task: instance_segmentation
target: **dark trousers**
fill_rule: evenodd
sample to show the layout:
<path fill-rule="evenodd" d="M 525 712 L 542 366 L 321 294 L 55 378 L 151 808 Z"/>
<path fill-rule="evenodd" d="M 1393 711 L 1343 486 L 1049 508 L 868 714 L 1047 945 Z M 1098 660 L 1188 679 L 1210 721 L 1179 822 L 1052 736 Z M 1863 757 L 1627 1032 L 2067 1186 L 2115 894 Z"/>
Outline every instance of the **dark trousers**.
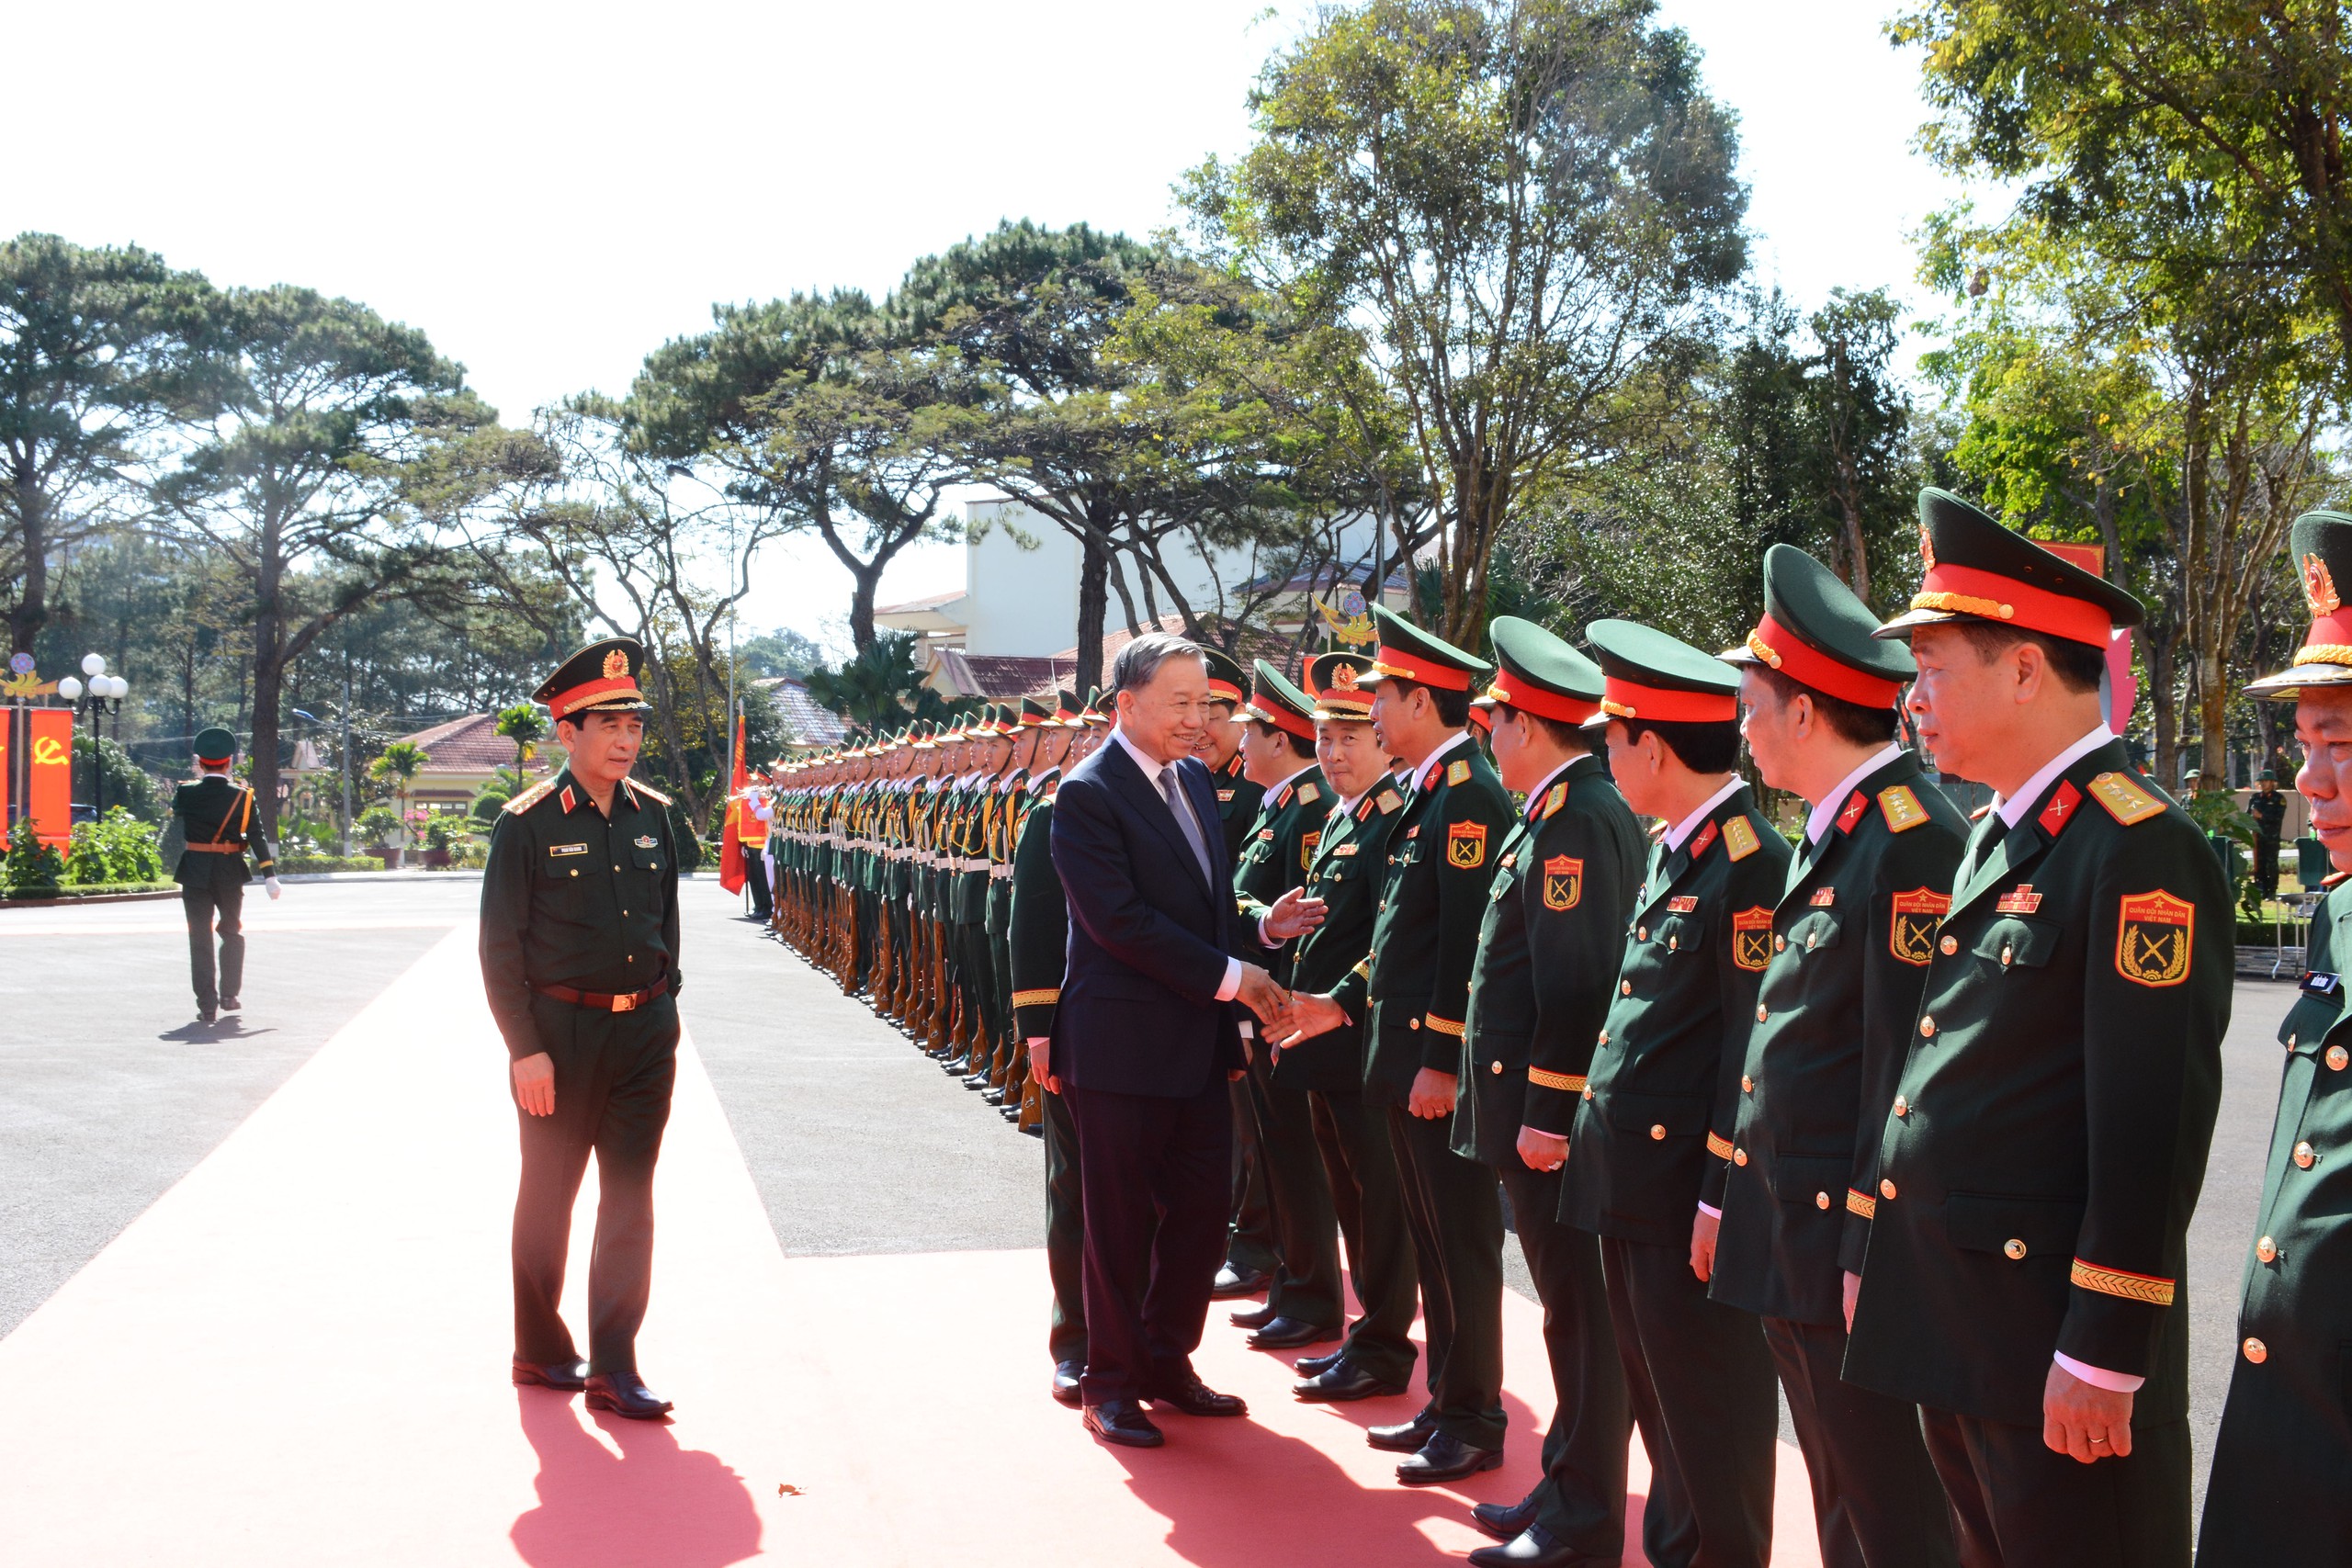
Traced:
<path fill-rule="evenodd" d="M 1272 1274 L 1280 1263 L 1247 1079 L 1230 1083 L 1227 1089 L 1233 1129 L 1230 1166 L 1230 1216 L 1224 1260 L 1234 1268 Z"/>
<path fill-rule="evenodd" d="M 1428 1410 L 1436 1427 L 1464 1443 L 1489 1450 L 1503 1448 L 1506 1418 L 1501 1404 L 1501 1213 L 1497 1178 L 1489 1168 L 1456 1155 L 1450 1146 L 1451 1118 L 1415 1118 L 1404 1105 L 1391 1105 L 1386 1114 L 1419 1271 L 1427 1338 Z"/>
<path fill-rule="evenodd" d="M 2085 1464 L 2044 1447 L 2041 1430 L 1926 1408 L 1922 1412 L 1927 1449 L 1951 1501 L 1962 1562 L 1975 1568 L 2186 1568 L 2190 1560 L 2190 1438 L 2185 1419 L 2132 1430 L 2133 1453 Z M 2313 1504 L 2332 1506 L 2334 1497 L 2322 1497 Z"/>
<path fill-rule="evenodd" d="M 742 852 L 746 875 L 746 885 L 750 893 L 753 916 L 762 920 L 767 920 L 772 915 L 772 901 L 765 858 L 760 851 L 746 846 Z"/>
<path fill-rule="evenodd" d="M 1351 1363 L 1387 1382 L 1408 1382 L 1419 1353 L 1409 1335 L 1419 1304 L 1419 1279 L 1395 1156 L 1382 1108 L 1366 1103 L 1360 1090 L 1309 1093 L 1315 1139 L 1323 1161 L 1354 1292 L 1363 1314 L 1348 1330 L 1342 1351 Z"/>
<path fill-rule="evenodd" d="M 1046 1183 L 1046 1247 L 1053 1300 L 1049 1330 L 1049 1352 L 1056 1364 L 1086 1361 L 1088 1347 L 1083 1293 L 1084 1269 L 1084 1212 L 1078 1152 L 1077 1130 L 1066 1096 L 1046 1091 L 1041 1095 Z"/>
<path fill-rule="evenodd" d="M 192 983 L 199 1010 L 215 1010 L 220 996 L 238 997 L 241 990 L 245 945 L 240 922 L 245 879 L 241 860 L 235 874 L 217 874 L 196 885 L 183 885 L 181 893 L 188 934 Z M 216 914 L 219 947 L 217 984 L 213 943 Z"/>
<path fill-rule="evenodd" d="M 1317 1143 L 1314 1117 L 1306 1090 L 1274 1083 L 1269 1052 L 1261 1041 L 1245 1078 L 1278 1263 L 1268 1301 L 1277 1315 L 1336 1329 L 1344 1322 L 1344 1296 L 1340 1269 L 1339 1235 L 1332 1191 Z"/>
<path fill-rule="evenodd" d="M 1544 1309 L 1544 1337 L 1556 1404 L 1541 1450 L 1544 1473 L 1535 1489 L 1536 1522 L 1555 1540 L 1598 1560 L 1613 1562 L 1623 1555 L 1631 1412 L 1611 1314 L 1598 1237 L 1557 1221 L 1563 1179 L 1561 1171 L 1535 1171 L 1514 1158 L 1498 1170 L 1523 1253 Z"/>
<path fill-rule="evenodd" d="M 1824 1568 L 1953 1568 L 1958 1562 L 1943 1489 L 1927 1452 L 1917 1407 L 1842 1381 L 1846 1337 L 1843 1328 L 1765 1316 L 1761 1326 L 1777 1368 L 1808 1476 Z"/>
<path fill-rule="evenodd" d="M 1656 1568 L 1764 1568 L 1770 1559 L 1778 1416 L 1772 1361 L 1757 1316 L 1713 1301 L 1690 1268 L 1688 1250 L 1604 1236 L 1600 1241 L 1609 1301 L 1629 1399 L 1654 1473 L 1643 1523 L 1643 1548 Z"/>
<path fill-rule="evenodd" d="M 653 1235 L 652 1190 L 655 1168 L 671 1106 L 679 1025 L 674 1001 L 665 996 L 639 1013 L 602 1014 L 542 997 L 533 1000 L 533 1017 L 555 1070 L 554 1113 L 544 1118 L 519 1111 L 522 1168 L 512 1232 L 516 1359 L 542 1364 L 576 1359 L 575 1341 L 559 1314 L 574 1202 L 589 1153 L 596 1155 L 599 1177 L 597 1217 L 589 1282 L 591 1371 L 635 1371 L 635 1339 L 649 1300 Z"/>
<path fill-rule="evenodd" d="M 972 1063 L 978 1066 L 993 1044 L 993 1008 L 987 998 L 991 986 L 989 946 L 984 923 L 974 921 L 953 925 L 955 947 L 958 956 L 957 986 L 967 1022 L 967 1037 L 973 1042 Z"/>
<path fill-rule="evenodd" d="M 1139 1398 L 1184 1381 L 1202 1335 L 1224 1239 L 1232 1119 L 1224 1080 L 1216 1074 L 1194 1096 L 1177 1099 L 1064 1087 L 1078 1133 L 1084 1225 L 1083 1297 L 1089 1357 L 1080 1392 L 1087 1405 Z"/>

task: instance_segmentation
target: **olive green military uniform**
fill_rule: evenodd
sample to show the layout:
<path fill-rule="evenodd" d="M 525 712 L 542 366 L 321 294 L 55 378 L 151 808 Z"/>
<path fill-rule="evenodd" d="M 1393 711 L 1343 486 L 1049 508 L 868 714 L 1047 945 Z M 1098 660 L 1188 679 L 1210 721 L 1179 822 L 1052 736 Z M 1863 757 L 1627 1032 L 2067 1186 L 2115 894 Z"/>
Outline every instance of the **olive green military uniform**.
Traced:
<path fill-rule="evenodd" d="M 509 801 L 493 828 L 483 880 L 479 945 L 487 998 L 512 1060 L 544 1054 L 553 1060 L 554 1114 L 518 1113 L 523 1158 L 513 1234 L 516 1360 L 541 1366 L 577 1359 L 573 1341 L 559 1313 L 575 1197 L 592 1148 L 601 1179 L 589 1295 L 591 1373 L 635 1371 L 635 1339 L 650 1293 L 653 1178 L 674 1083 L 680 982 L 677 863 L 665 796 L 627 779 L 616 784 L 606 814 L 566 770 Z M 643 653 L 633 641 L 614 638 L 582 650 L 535 696 L 561 719 L 608 707 L 641 708 L 633 681 Z M 598 671 L 628 677 L 628 691 L 566 701 Z"/>
<path fill-rule="evenodd" d="M 1235 1118 L 1233 1215 L 1227 1254 L 1227 1268 L 1273 1276 L 1281 1260 L 1265 1178 L 1259 1160 L 1255 1118 L 1246 1078 L 1229 1086 Z M 1213 774 L 1221 828 L 1229 852 L 1238 862 L 1261 808 L 1263 790 L 1247 778 L 1238 754 Z M 1214 649 L 1209 649 L 1213 688 L 1240 680 L 1239 669 Z M 1254 1034 L 1255 1021 L 1244 1017 L 1244 1034 Z"/>
<path fill-rule="evenodd" d="M 1370 954 L 1335 995 L 1349 1015 L 1366 1019 L 1365 1094 L 1373 1104 L 1385 1108 L 1420 1280 L 1428 1357 L 1428 1427 L 1470 1448 L 1499 1455 L 1507 1425 L 1501 1403 L 1500 1198 L 1492 1170 L 1453 1152 L 1451 1117 L 1420 1118 L 1408 1109 L 1411 1087 L 1421 1069 L 1458 1076 L 1477 942 L 1500 848 L 1518 815 L 1489 763 L 1464 730 L 1423 760 L 1389 840 L 1386 874 Z M 1420 679 L 1463 691 L 1484 667 L 1477 660 L 1375 606 L 1381 649 L 1371 679 Z"/>
<path fill-rule="evenodd" d="M 254 872 L 266 877 L 274 874 L 274 853 L 265 833 L 251 789 L 218 773 L 178 784 L 171 809 L 185 835 L 185 849 L 171 874 L 180 887 L 188 935 L 192 986 L 200 1014 L 211 1019 L 222 998 L 239 998 L 246 948 L 241 923 L 243 891 Z M 234 740 L 225 729 L 209 728 L 198 739 L 198 755 L 222 763 L 233 757 Z M 217 971 L 214 950 L 216 922 L 219 946 Z"/>
<path fill-rule="evenodd" d="M 2124 743 L 2109 737 L 2077 753 L 2048 784 L 1978 821 L 1956 876 L 1890 1106 L 1865 1122 L 1863 1144 L 1874 1156 L 1852 1199 L 1869 1227 L 1845 1370 L 1849 1382 L 1924 1407 L 1929 1449 L 1953 1505 L 1962 1558 L 2008 1565 L 2179 1564 L 2188 1561 L 2188 1315 L 2181 1303 L 2187 1237 L 2219 1102 L 2219 1052 L 2233 987 L 2233 908 L 2217 861 L 2193 821 L 2130 763 Z M 1931 566 L 1913 612 L 1889 624 L 1897 634 L 1998 589 L 2029 630 L 2049 603 L 2081 603 L 2125 624 L 2139 618 L 2136 601 L 2035 547 L 1960 500 L 1929 491 L 1921 501 Z M 2084 1464 L 2043 1446 L 2044 1394 L 2055 1355 L 2102 1377 L 2145 1380 L 2133 1394 L 2132 1454 Z"/>
<path fill-rule="evenodd" d="M 1069 905 L 1049 853 L 1053 799 L 1060 771 L 1053 768 L 1032 782 L 1035 796 L 1021 826 L 1013 863 L 1008 946 L 1014 1032 L 1023 1040 L 1049 1039 L 1066 961 Z M 1046 1181 L 1046 1255 L 1053 1296 L 1048 1338 L 1048 1349 L 1056 1365 L 1083 1366 L 1088 1349 L 1083 1301 L 1083 1210 L 1078 1166 L 1076 1129 L 1066 1100 L 1058 1094 L 1044 1093 L 1042 1110 Z"/>
<path fill-rule="evenodd" d="M 2244 1273 L 2232 1377 L 2206 1492 L 2198 1557 L 2199 1568 L 2352 1562 L 2352 1028 L 2346 1027 L 2346 968 L 2352 947 L 2352 886 L 2338 876 L 2312 919 L 2303 981 L 2277 1033 L 2285 1054 L 2261 1199 Z M 2323 511 L 2297 519 L 2290 545 L 2314 622 L 2290 670 L 2256 681 L 2248 689 L 2257 696 L 2286 700 L 2352 685 L 2352 615 L 2346 615 L 2337 584 L 2352 581 L 2352 515 Z"/>
<path fill-rule="evenodd" d="M 1762 1318 L 1813 1492 L 1815 1521 L 1825 1568 L 1946 1568 L 1956 1561 L 1942 1490 L 1924 1447 L 1917 1407 L 1844 1382 L 1843 1271 L 1860 1271 L 1866 1226 L 1846 1210 L 1845 1190 L 1859 1184 L 1858 1129 L 1890 1101 L 1968 823 L 1911 755 L 1889 740 L 1806 819 L 1807 835 L 1772 914 L 1772 948 L 1747 1045 L 1709 1293 Z M 1776 545 L 1766 554 L 1766 616 L 1746 645 L 1723 656 L 1735 663 L 1770 666 L 1813 695 L 1881 712 L 1892 737 L 1896 702 L 1917 670 L 1902 645 L 1875 638 L 1879 622 L 1827 569 L 1792 546 Z"/>
<path fill-rule="evenodd" d="M 1761 1566 L 1769 1560 L 1777 1411 L 1771 1359 L 1755 1316 L 1711 1299 L 1688 1261 L 1698 1204 L 1719 1205 L 1729 1144 L 1717 1131 L 1733 1127 L 1757 987 L 1770 953 L 1770 919 L 1785 883 L 1790 850 L 1737 780 L 1710 806 L 1653 844 L 1611 1008 L 1598 1035 L 1566 1168 L 1560 1217 L 1600 1236 L 1621 1364 L 1653 1472 L 1642 1542 L 1652 1562 Z M 1708 716 L 1668 722 L 1729 723 L 1736 676 L 1715 660 L 1646 627 L 1602 620 L 1587 632 L 1609 680 L 1605 709 L 1614 717 L 1664 716 L 1659 699 L 1692 699 Z"/>

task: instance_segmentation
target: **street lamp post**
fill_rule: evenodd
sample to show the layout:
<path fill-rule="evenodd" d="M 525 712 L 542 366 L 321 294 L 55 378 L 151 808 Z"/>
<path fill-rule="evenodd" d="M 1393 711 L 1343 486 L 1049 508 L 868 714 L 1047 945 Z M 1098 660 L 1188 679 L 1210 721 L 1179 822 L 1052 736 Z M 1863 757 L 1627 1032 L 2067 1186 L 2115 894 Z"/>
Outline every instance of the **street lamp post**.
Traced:
<path fill-rule="evenodd" d="M 116 716 L 119 731 L 121 701 L 128 692 L 128 680 L 106 672 L 107 661 L 104 656 L 94 652 L 85 657 L 81 667 L 89 679 L 87 683 L 69 674 L 56 683 L 59 695 L 90 716 L 92 730 L 93 820 L 103 818 L 103 759 L 100 746 L 103 715 L 110 710 Z"/>

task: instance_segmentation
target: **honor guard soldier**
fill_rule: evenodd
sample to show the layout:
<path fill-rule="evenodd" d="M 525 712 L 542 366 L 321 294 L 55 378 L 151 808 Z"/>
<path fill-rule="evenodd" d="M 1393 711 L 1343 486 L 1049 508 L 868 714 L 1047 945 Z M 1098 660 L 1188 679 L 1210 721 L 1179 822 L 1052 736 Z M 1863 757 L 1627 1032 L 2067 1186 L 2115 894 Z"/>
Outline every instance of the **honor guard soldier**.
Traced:
<path fill-rule="evenodd" d="M 2297 519 L 2290 545 L 2314 623 L 2289 670 L 2254 682 L 2248 692 L 2266 700 L 2292 700 L 2305 761 L 2296 783 L 2310 805 L 2312 826 L 2336 870 L 2313 920 L 2301 992 L 2277 1031 L 2286 1054 L 2255 1237 L 2245 1267 L 2232 1377 L 2205 1497 L 2198 1559 L 2200 1568 L 2249 1568 L 2352 1561 L 2352 1414 L 2347 1413 L 2352 1338 L 2352 1027 L 2346 1027 L 2344 989 L 2352 931 L 2340 936 L 2352 907 L 2352 618 L 2337 583 L 2352 581 L 2352 515 L 2321 511 Z"/>
<path fill-rule="evenodd" d="M 1600 1028 L 1615 998 L 1627 920 L 1646 866 L 1647 842 L 1597 754 L 1603 676 L 1598 665 L 1529 620 L 1502 616 L 1490 626 L 1498 672 L 1473 709 L 1486 714 L 1501 782 L 1525 804 L 1499 845 L 1473 974 L 1453 1149 L 1498 1172 L 1544 1312 L 1544 1337 L 1556 1403 L 1543 1445 L 1543 1477 L 1519 1505 L 1480 1505 L 1476 1522 L 1508 1543 L 1472 1552 L 1473 1565 L 1532 1564 L 1549 1568 L 1620 1560 L 1631 1419 L 1596 1237 L 1558 1219 L 1567 1141 Z"/>
<path fill-rule="evenodd" d="M 1764 557 L 1765 615 L 1743 645 L 1722 656 L 1740 667 L 1747 747 L 1764 781 L 1809 803 L 1804 842 L 1772 910 L 1771 947 L 1747 1050 L 1721 1206 L 1703 1205 L 1693 1240 L 1713 1299 L 1761 1317 L 1810 1480 L 1822 1560 L 1828 1568 L 1945 1568 L 1956 1561 L 1942 1491 L 1924 1447 L 1916 1406 L 1844 1382 L 1843 1270 L 1860 1269 L 1867 1227 L 1846 1209 L 1845 1192 L 1859 1186 L 1858 1128 L 1868 1127 L 1865 1163 L 1903 1061 L 1968 823 L 1899 741 L 1898 701 L 1915 669 L 1902 644 L 1877 638 L 1879 622 L 1835 575 L 1800 549 L 1775 544 Z"/>
<path fill-rule="evenodd" d="M 1343 1012 L 1329 998 L 1367 957 L 1385 886 L 1390 836 L 1404 813 L 1404 795 L 1390 779 L 1371 720 L 1371 659 L 1341 650 L 1319 656 L 1307 668 L 1319 766 L 1335 798 L 1310 854 L 1305 894 L 1322 912 L 1321 923 L 1298 939 L 1287 981 L 1302 1006 L 1274 1037 L 1279 1046 L 1278 1080 L 1305 1089 L 1361 1315 L 1348 1327 L 1340 1350 L 1295 1363 L 1303 1379 L 1293 1390 L 1302 1402 L 1340 1403 L 1404 1393 L 1418 1354 L 1409 1336 L 1418 1303 L 1418 1277 L 1385 1107 L 1365 1096 L 1363 1011 Z"/>
<path fill-rule="evenodd" d="M 231 731 L 209 726 L 196 736 L 194 754 L 200 776 L 175 788 L 166 844 L 178 840 L 181 853 L 170 870 L 180 888 L 188 933 L 192 981 L 200 1021 L 211 1025 L 220 1011 L 239 1012 L 245 945 L 241 924 L 244 887 L 257 869 L 272 899 L 281 896 L 272 852 L 258 814 L 253 791 L 229 777 L 236 749 Z M 214 951 L 216 919 L 219 946 L 217 972 Z"/>
<path fill-rule="evenodd" d="M 510 1054 L 514 1095 L 520 1115 L 522 1169 L 513 1231 L 516 1384 L 587 1391 L 589 1407 L 639 1419 L 656 1419 L 673 1407 L 639 1379 L 634 1342 L 649 1300 L 653 1230 L 652 1183 L 675 1077 L 679 933 L 677 865 L 666 796 L 628 778 L 642 737 L 641 645 L 614 637 L 583 648 L 533 694 L 548 710 L 568 765 L 509 802 L 493 829 L 484 875 L 479 949 L 489 1002 Z M 575 1195 L 592 1148 L 601 1179 L 590 1288 L 590 1359 L 583 1365 L 559 1312 Z"/>
<path fill-rule="evenodd" d="M 1453 1131 L 1472 972 L 1499 846 L 1518 816 L 1493 769 L 1467 734 L 1470 694 L 1487 667 L 1474 657 L 1377 606 L 1378 654 L 1363 682 L 1377 686 L 1371 713 L 1380 745 L 1408 766 L 1411 789 L 1390 841 L 1385 882 L 1369 954 L 1334 994 L 1343 1014 L 1366 1019 L 1366 1094 L 1386 1109 L 1423 1294 L 1430 1401 L 1411 1421 L 1368 1430 L 1372 1446 L 1408 1454 L 1396 1472 L 1406 1484 L 1442 1483 L 1499 1466 L 1504 1444 L 1500 1321 L 1500 1203 L 1493 1171 L 1453 1152 Z"/>
<path fill-rule="evenodd" d="M 1340 1337 L 1345 1313 L 1334 1200 L 1317 1146 L 1308 1093 L 1310 1074 L 1285 1062 L 1262 1043 L 1251 1055 L 1244 1084 L 1253 1123 L 1253 1137 L 1278 1261 L 1263 1307 L 1232 1314 L 1235 1325 L 1250 1329 L 1249 1346 L 1261 1350 L 1294 1349 Z M 1261 806 L 1238 854 L 1234 879 L 1243 915 L 1260 926 L 1284 894 L 1303 886 L 1331 803 L 1328 784 L 1316 762 L 1313 702 L 1269 662 L 1255 661 L 1253 693 L 1240 715 L 1240 751 L 1246 778 L 1260 793 Z M 1291 955 L 1276 953 L 1266 964 L 1279 984 L 1290 985 Z"/>
<path fill-rule="evenodd" d="M 2288 796 L 2279 790 L 2277 772 L 2267 767 L 2257 773 L 2256 786 L 2247 802 L 2246 812 L 2255 819 L 2256 834 L 2254 879 L 2264 899 L 2276 897 L 2280 872 L 2280 852 Z"/>
<path fill-rule="evenodd" d="M 1611 1007 L 1600 1028 L 1571 1136 L 1560 1217 L 1600 1238 L 1608 1295 L 1629 1397 L 1654 1472 L 1642 1535 L 1650 1561 L 1761 1566 L 1769 1558 L 1777 1411 L 1770 1357 L 1754 1316 L 1710 1299 L 1690 1257 L 1697 1205 L 1719 1206 L 1747 1036 L 1791 852 L 1737 774 L 1736 676 L 1720 661 L 1654 628 L 1607 619 L 1587 628 L 1606 680 L 1602 702 L 1611 776 L 1634 810 L 1668 825 L 1652 847 Z"/>
<path fill-rule="evenodd" d="M 1996 791 L 1962 853 L 1892 1102 L 1864 1126 L 1877 1156 L 1851 1204 L 1870 1223 L 1844 1371 L 1860 1387 L 1922 1406 L 1928 1449 L 1954 1507 L 1962 1559 L 2017 1568 L 2108 1563 L 2159 1568 L 2189 1561 L 2188 1316 L 2180 1300 L 2187 1239 L 2219 1102 L 2220 1053 L 2233 987 L 2233 909 L 2219 863 L 2192 819 L 2139 772 L 2102 719 L 2101 685 L 2113 627 L 2138 623 L 2143 606 L 2127 592 L 2055 557 L 1958 498 L 1929 489 L 1920 502 L 1925 581 L 1910 609 L 1880 633 L 1910 638 L 1918 671 L 1908 705 L 1939 768 Z"/>

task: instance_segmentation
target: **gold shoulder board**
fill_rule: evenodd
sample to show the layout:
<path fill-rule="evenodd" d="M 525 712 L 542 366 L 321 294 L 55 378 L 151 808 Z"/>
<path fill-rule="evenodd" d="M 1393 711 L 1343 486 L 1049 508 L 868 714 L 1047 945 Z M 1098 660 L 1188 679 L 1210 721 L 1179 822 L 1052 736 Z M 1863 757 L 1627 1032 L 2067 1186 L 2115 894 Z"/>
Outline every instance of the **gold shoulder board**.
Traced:
<path fill-rule="evenodd" d="M 2119 823 L 2128 826 L 2160 814 L 2166 809 L 2165 804 L 2141 789 L 2125 774 L 2120 772 L 2110 772 L 2098 776 L 2089 783 L 2089 792 Z"/>
<path fill-rule="evenodd" d="M 1907 786 L 1896 784 L 1881 791 L 1876 798 L 1891 832 L 1899 833 L 1927 822 L 1930 819 L 1928 812 Z"/>
<path fill-rule="evenodd" d="M 1758 837 L 1746 817 L 1736 817 L 1724 823 L 1724 839 L 1729 859 L 1734 862 L 1740 861 L 1756 852 L 1760 847 Z"/>
<path fill-rule="evenodd" d="M 1392 786 L 1385 786 L 1377 797 L 1379 808 L 1383 814 L 1390 814 L 1399 808 L 1403 803 L 1401 797 Z"/>
<path fill-rule="evenodd" d="M 1471 764 L 1465 760 L 1457 760 L 1449 764 L 1446 773 L 1446 781 L 1449 786 L 1456 786 L 1467 781 L 1471 773 Z"/>
<path fill-rule="evenodd" d="M 1564 782 L 1554 784 L 1546 794 L 1542 814 L 1546 820 L 1564 807 L 1569 786 Z"/>
<path fill-rule="evenodd" d="M 510 799 L 503 808 L 506 813 L 519 815 L 528 810 L 549 794 L 556 785 L 552 775 Z"/>
<path fill-rule="evenodd" d="M 1319 791 L 1317 785 L 1310 782 L 1300 785 L 1297 791 L 1297 798 L 1302 805 L 1310 805 L 1319 797 Z"/>
<path fill-rule="evenodd" d="M 633 790 L 650 798 L 664 806 L 673 804 L 671 797 L 633 777 L 628 781 Z"/>

